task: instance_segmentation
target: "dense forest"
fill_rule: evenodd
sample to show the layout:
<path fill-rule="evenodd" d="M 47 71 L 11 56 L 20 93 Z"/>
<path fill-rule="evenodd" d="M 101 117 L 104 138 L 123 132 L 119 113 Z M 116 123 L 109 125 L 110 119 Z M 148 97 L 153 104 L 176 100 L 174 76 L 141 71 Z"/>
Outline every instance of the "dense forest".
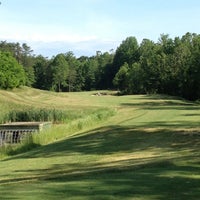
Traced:
<path fill-rule="evenodd" d="M 195 100 L 200 99 L 200 35 L 193 33 L 187 33 L 181 37 L 170 38 L 168 34 L 162 34 L 156 43 L 146 38 L 139 44 L 135 37 L 129 37 L 124 40 L 115 51 L 111 50 L 108 52 L 97 51 L 95 55 L 90 57 L 82 56 L 78 58 L 70 51 L 66 53 L 56 55 L 49 59 L 40 55 L 34 55 L 33 50 L 27 44 L 11 43 L 4 41 L 0 41 L 0 88 L 5 89 L 18 87 L 24 85 L 41 89 L 55 91 L 82 91 L 108 89 L 117 89 L 123 94 L 138 94 L 159 93 L 173 95 L 183 97 L 190 100 Z"/>

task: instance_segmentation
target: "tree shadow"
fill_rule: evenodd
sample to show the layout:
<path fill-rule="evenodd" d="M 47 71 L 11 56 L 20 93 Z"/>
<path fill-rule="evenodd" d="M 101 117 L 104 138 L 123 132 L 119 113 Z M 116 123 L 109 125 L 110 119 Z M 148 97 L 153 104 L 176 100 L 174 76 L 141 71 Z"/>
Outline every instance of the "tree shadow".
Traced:
<path fill-rule="evenodd" d="M 134 98 L 132 103 L 121 103 L 121 106 L 134 107 L 136 107 L 149 110 L 163 110 L 167 109 L 178 110 L 200 110 L 200 104 L 182 99 L 178 98 L 175 99 L 174 97 L 163 95 L 142 95 L 142 96 Z"/>
<path fill-rule="evenodd" d="M 200 144 L 199 133 L 193 134 L 193 132 L 187 131 L 186 132 L 179 130 L 175 131 L 174 129 L 178 127 L 187 128 L 196 127 L 198 123 L 184 122 L 179 121 L 175 123 L 159 122 L 148 123 L 144 126 L 143 124 L 136 126 L 107 126 L 99 128 L 93 129 L 93 130 L 78 134 L 67 139 L 33 149 L 32 151 L 9 158 L 6 160 L 12 159 L 25 158 L 48 157 L 71 154 L 72 153 L 78 153 L 88 155 L 108 155 L 116 153 L 127 153 L 134 152 L 151 149 L 153 148 L 157 149 L 161 149 L 164 151 L 175 151 L 174 146 L 171 145 L 175 143 L 177 147 L 176 152 L 190 146 L 192 151 L 195 145 Z"/>
<path fill-rule="evenodd" d="M 190 104 L 195 104 L 195 102 L 194 101 L 190 101 L 178 96 L 173 96 L 162 94 L 146 94 L 144 95 L 137 95 L 133 98 L 139 100 L 164 100 L 180 101 Z"/>
<path fill-rule="evenodd" d="M 0 188 L 4 189 L 0 196 L 1 199 L 15 199 L 16 195 L 9 193 L 10 190 L 22 186 L 20 192 L 22 196 L 27 196 L 27 193 L 30 192 L 29 184 L 35 187 L 35 190 L 40 191 L 36 196 L 36 198 L 44 199 L 44 197 L 48 198 L 50 195 L 50 199 L 63 197 L 69 199 L 73 198 L 84 199 L 128 199 L 132 198 L 151 199 L 158 199 L 162 200 L 169 199 L 182 199 L 184 200 L 191 199 L 189 200 L 198 199 L 200 192 L 200 184 L 199 179 L 194 178 L 189 174 L 198 174 L 200 168 L 198 167 L 177 166 L 172 161 L 156 161 L 141 163 L 136 165 L 134 164 L 135 160 L 130 159 L 128 163 L 123 163 L 123 165 L 113 167 L 80 165 L 81 166 L 70 166 L 70 164 L 60 165 L 56 164 L 47 170 L 16 171 L 16 173 L 30 173 L 30 176 L 19 178 L 15 178 L 0 182 Z M 41 182 L 43 186 L 36 186 L 35 180 Z M 68 170 L 68 168 L 72 168 L 75 170 Z M 1 186 L 3 184 L 5 184 L 5 188 Z"/>
<path fill-rule="evenodd" d="M 200 110 L 200 106 L 195 104 L 180 102 L 169 101 L 159 102 L 151 101 L 153 102 L 149 102 L 133 103 L 122 103 L 121 106 L 130 107 L 134 107 L 141 108 L 145 110 Z"/>
<path fill-rule="evenodd" d="M 91 130 L 52 144 L 37 148 L 31 151 L 9 159 L 43 158 L 65 156 L 72 156 L 77 153 L 86 157 L 96 155 L 103 158 L 108 156 L 108 159 L 90 161 L 76 160 L 76 156 L 69 163 L 59 164 L 51 164 L 47 169 L 14 170 L 15 176 L 10 178 L 0 180 L 0 188 L 2 192 L 0 194 L 0 199 L 24 199 L 22 197 L 33 193 L 37 199 L 53 199 L 57 198 L 68 199 L 127 199 L 160 199 L 158 200 L 173 199 L 193 200 L 198 199 L 200 192 L 200 182 L 198 177 L 200 168 L 199 163 L 199 153 L 200 137 L 197 135 L 192 136 L 183 134 L 179 131 L 172 131 L 166 128 L 172 126 L 162 122 L 164 129 L 156 129 L 159 123 L 155 123 L 152 130 L 149 130 L 149 123 L 145 126 L 107 126 Z M 149 157 L 135 157 L 134 154 L 151 151 L 158 150 L 157 153 Z M 112 155 L 117 153 L 125 155 L 129 154 L 134 155 L 132 157 L 112 159 Z M 9 191 L 20 190 L 20 196 L 13 193 Z M 188 164 L 175 164 L 180 159 Z M 184 151 L 189 153 L 183 155 Z M 34 191 L 40 191 L 34 194 Z M 173 155 L 175 151 L 177 155 Z"/>
<path fill-rule="evenodd" d="M 190 117 L 196 116 L 200 116 L 200 112 L 199 114 L 195 113 L 190 114 L 190 113 L 186 114 L 183 114 L 183 116 Z"/>

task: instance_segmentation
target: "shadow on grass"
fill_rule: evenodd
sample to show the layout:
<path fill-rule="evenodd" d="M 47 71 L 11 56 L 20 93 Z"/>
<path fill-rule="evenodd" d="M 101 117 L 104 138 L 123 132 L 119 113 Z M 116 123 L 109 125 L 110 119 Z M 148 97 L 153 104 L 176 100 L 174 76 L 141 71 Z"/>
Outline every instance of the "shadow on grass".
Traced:
<path fill-rule="evenodd" d="M 18 187 L 21 197 L 26 197 L 32 190 L 31 194 L 34 195 L 34 191 L 39 191 L 35 195 L 35 199 L 53 199 L 57 198 L 72 199 L 85 199 L 89 200 L 98 199 L 155 199 L 164 200 L 168 199 L 195 200 L 199 198 L 200 192 L 200 184 L 199 179 L 192 178 L 198 174 L 200 167 L 194 167 L 178 166 L 170 161 L 158 161 L 148 162 L 136 165 L 130 159 L 129 163 L 123 164 L 123 167 L 104 167 L 96 165 L 97 166 L 80 165 L 71 166 L 70 164 L 66 165 L 54 165 L 47 170 L 34 170 L 16 171 L 16 173 L 30 173 L 31 176 L 0 181 L 0 186 L 1 190 L 0 197 L 2 199 L 24 199 L 21 198 L 13 192 Z M 37 186 L 38 180 L 41 185 Z M 67 168 L 72 168 L 75 170 L 70 170 Z"/>
<path fill-rule="evenodd" d="M 198 105 L 183 103 L 176 102 L 170 101 L 161 102 L 157 102 L 151 101 L 153 102 L 149 102 L 133 103 L 123 103 L 120 105 L 124 106 L 128 106 L 141 108 L 145 110 L 145 109 L 150 110 L 200 110 L 200 106 Z"/>
<path fill-rule="evenodd" d="M 199 127 L 199 122 L 182 121 L 168 122 L 158 121 L 132 126 L 119 126 L 106 126 L 76 135 L 55 143 L 40 147 L 29 152 L 1 161 L 4 162 L 15 159 L 29 158 L 64 158 L 70 156 L 75 160 L 70 158 L 70 162 L 63 162 L 56 164 L 51 164 L 48 168 L 44 169 L 35 168 L 30 170 L 14 170 L 15 175 L 0 179 L 0 199 L 85 199 L 89 200 L 98 199 L 130 199 L 154 199 L 164 200 L 168 199 L 173 200 L 197 200 L 200 196 L 200 183 L 199 179 L 200 163 L 200 155 L 199 151 L 200 141 L 200 136 L 191 132 L 185 133 L 181 131 L 175 131 L 175 128 L 189 129 Z M 128 106 L 140 106 L 144 109 L 175 109 L 194 110 L 199 109 L 199 106 L 182 102 L 178 102 L 169 100 L 162 102 L 149 98 L 150 102 L 131 104 L 125 104 Z M 153 153 L 149 156 L 144 156 L 149 152 Z M 141 157 L 137 157 L 137 153 L 141 153 Z M 91 160 L 97 155 L 97 160 Z M 116 159 L 112 158 L 116 155 Z"/>
<path fill-rule="evenodd" d="M 164 151 L 181 151 L 184 149 L 188 149 L 191 151 L 195 151 L 199 149 L 196 149 L 200 143 L 200 137 L 199 132 L 195 132 L 174 131 L 173 129 L 177 127 L 188 128 L 195 127 L 196 123 L 192 124 L 191 122 L 183 122 L 184 126 L 183 127 L 182 122 L 176 122 L 176 124 L 172 123 L 157 122 L 153 123 L 148 124 L 139 126 L 107 126 L 95 129 L 88 132 L 82 133 L 69 138 L 65 140 L 60 141 L 34 149 L 32 151 L 13 157 L 7 159 L 9 159 L 45 157 L 49 157 L 63 155 L 67 155 L 72 153 L 76 153 L 92 155 L 108 155 L 116 153 L 126 153 L 135 152 L 143 150 L 154 149 L 161 149 Z M 156 129 L 159 125 L 160 129 Z"/>
<path fill-rule="evenodd" d="M 174 97 L 161 95 L 143 95 L 145 96 L 138 97 L 133 99 L 133 102 L 129 103 L 124 103 L 120 104 L 123 106 L 127 106 L 136 107 L 149 110 L 165 110 L 169 109 L 174 110 L 200 110 L 200 104 L 193 102 L 180 99 L 174 99 Z"/>
<path fill-rule="evenodd" d="M 135 95 L 134 99 L 143 100 L 165 100 L 180 101 L 185 102 L 187 105 L 187 102 L 189 106 L 189 104 L 193 104 L 195 103 L 194 101 L 190 101 L 183 98 L 177 96 L 173 96 L 162 94 L 146 94 L 144 95 Z"/>
<path fill-rule="evenodd" d="M 145 127 L 121 126 L 107 126 L 89 131 L 61 141 L 41 147 L 21 155 L 9 159 L 28 158 L 41 158 L 65 156 L 72 156 L 77 153 L 85 157 L 90 156 L 97 155 L 101 157 L 108 156 L 108 159 L 103 161 L 99 160 L 95 161 L 76 160 L 76 155 L 71 162 L 62 164 L 53 164 L 46 169 L 15 170 L 15 176 L 0 181 L 0 199 L 22 199 L 27 196 L 35 195 L 35 199 L 54 199 L 58 198 L 67 199 L 86 199 L 88 200 L 99 199 L 156 199 L 163 200 L 168 199 L 195 200 L 199 198 L 200 194 L 200 188 L 199 173 L 200 169 L 199 162 L 199 151 L 200 139 L 199 135 L 190 136 L 182 134 L 182 132 L 175 132 L 167 129 L 148 131 L 149 124 Z M 125 155 L 133 155 L 143 151 L 147 152 L 154 150 L 159 150 L 156 155 L 149 157 L 142 156 L 142 158 L 130 157 L 123 159 L 112 160 L 112 155 L 117 153 Z M 13 191 L 19 190 L 17 196 Z M 179 164 L 182 162 L 188 164 Z M 174 152 L 177 155 L 173 156 Z M 165 155 L 168 153 L 169 157 Z"/>

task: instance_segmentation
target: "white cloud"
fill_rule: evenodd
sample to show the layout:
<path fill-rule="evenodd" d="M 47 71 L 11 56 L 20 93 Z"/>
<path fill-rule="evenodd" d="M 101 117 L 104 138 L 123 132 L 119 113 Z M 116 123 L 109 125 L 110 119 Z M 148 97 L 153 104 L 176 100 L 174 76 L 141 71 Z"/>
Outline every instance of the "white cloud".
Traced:
<path fill-rule="evenodd" d="M 19 41 L 38 42 L 73 42 L 71 43 L 78 42 L 82 42 L 86 41 L 95 40 L 97 37 L 93 35 L 84 35 L 71 33 L 65 30 L 56 31 L 51 28 L 46 27 L 48 28 L 41 30 L 39 27 L 35 32 L 31 27 L 27 26 L 24 28 L 17 27 L 17 25 L 14 25 L 12 26 L 14 31 L 11 32 L 9 26 L 5 26 L 5 24 L 3 28 L 2 26 L 0 38 L 6 40 Z"/>
<path fill-rule="evenodd" d="M 31 24 L 4 24 L 1 29 L 0 40 L 6 40 L 10 42 L 15 42 L 26 43 L 33 49 L 35 54 L 41 54 L 50 57 L 59 53 L 65 53 L 68 51 L 73 51 L 76 56 L 81 56 L 83 55 L 88 56 L 95 55 L 96 51 L 99 50 L 103 52 L 108 51 L 115 48 L 119 43 L 119 42 L 109 38 L 109 36 L 98 35 L 97 33 L 101 28 L 103 29 L 108 28 L 109 24 L 101 24 L 101 26 L 97 26 L 93 32 L 89 32 L 90 28 L 87 26 L 87 30 L 79 32 L 68 30 L 64 27 L 56 27 L 46 26 L 44 27 L 40 25 L 37 26 L 37 29 L 34 29 Z M 10 31 L 10 26 L 14 31 Z M 95 24 L 92 24 L 91 26 L 95 26 Z"/>
<path fill-rule="evenodd" d="M 118 41 L 106 40 L 97 39 L 93 39 L 93 40 L 70 42 L 65 41 L 47 42 L 33 42 L 30 44 L 36 54 L 41 54 L 44 56 L 50 57 L 59 53 L 65 53 L 69 51 L 72 51 L 77 57 L 82 56 L 91 56 L 96 54 L 96 51 L 100 51 L 104 52 L 109 51 L 112 49 L 116 49 L 116 48 L 119 44 L 119 42 Z"/>

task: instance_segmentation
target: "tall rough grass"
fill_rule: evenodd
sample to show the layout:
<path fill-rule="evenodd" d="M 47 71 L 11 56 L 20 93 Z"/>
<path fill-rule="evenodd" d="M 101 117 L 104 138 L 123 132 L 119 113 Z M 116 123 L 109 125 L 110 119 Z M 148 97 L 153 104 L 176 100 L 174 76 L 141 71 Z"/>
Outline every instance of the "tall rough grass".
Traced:
<path fill-rule="evenodd" d="M 39 146 L 38 144 L 34 143 L 33 139 L 33 135 L 29 134 L 31 135 L 27 135 L 25 139 L 19 144 L 4 144 L 4 145 L 0 147 L 0 159 L 11 155 L 15 155 L 21 153 L 26 152 L 34 148 Z"/>
<path fill-rule="evenodd" d="M 62 124 L 54 125 L 50 130 L 46 130 L 42 132 L 39 134 L 33 134 L 33 140 L 32 142 L 38 145 L 45 145 L 53 142 L 57 140 L 61 139 L 65 137 L 68 137 L 74 134 L 79 131 L 88 129 L 95 125 L 96 125 L 101 122 L 106 120 L 110 117 L 114 115 L 115 111 L 110 109 L 98 109 L 97 111 L 92 113 L 88 115 L 84 115 L 80 118 L 73 120 L 66 124 Z"/>
<path fill-rule="evenodd" d="M 0 124 L 10 121 L 9 117 L 9 113 L 13 110 L 17 110 L 15 109 L 19 110 L 24 108 L 20 105 L 17 105 L 13 103 L 1 99 L 1 95 L 0 97 Z"/>
<path fill-rule="evenodd" d="M 76 113 L 72 111 L 68 110 L 49 109 L 42 108 L 38 109 L 32 108 L 28 108 L 30 109 L 18 110 L 13 110 L 8 113 L 7 118 L 12 122 L 20 121 L 24 122 L 29 121 L 51 121 L 54 123 L 63 123 L 69 121 L 78 117 Z"/>
<path fill-rule="evenodd" d="M 0 124 L 5 123 L 7 121 L 8 121 L 9 116 L 8 115 L 9 105 L 4 103 L 0 102 Z"/>
<path fill-rule="evenodd" d="M 35 147 L 48 144 L 72 135 L 78 132 L 79 131 L 88 129 L 98 124 L 99 123 L 104 121 L 115 114 L 115 110 L 111 109 L 101 109 L 103 108 L 96 110 L 91 112 L 86 115 L 83 111 L 83 113 L 76 114 L 71 111 L 71 115 L 70 113 L 71 118 L 69 119 L 68 117 L 68 123 L 64 123 L 54 124 L 54 125 L 51 129 L 45 130 L 39 133 L 34 133 L 26 138 L 26 139 L 22 141 L 22 143 L 14 145 L 3 145 L 0 149 L 0 158 L 2 158 L 6 156 L 13 155 L 20 153 L 25 152 Z M 55 117 L 60 112 L 51 112 L 53 113 L 49 112 L 51 116 L 49 117 L 54 117 L 53 119 L 57 122 L 58 118 Z M 66 119 L 63 117 L 69 116 L 69 113 L 65 115 L 63 110 L 63 112 L 60 118 L 62 122 L 66 122 Z M 42 114 L 40 119 L 44 120 L 43 116 L 47 117 L 46 116 L 47 113 L 45 111 L 45 115 Z M 21 116 L 25 117 L 27 113 L 24 113 L 26 114 Z M 29 120 L 32 119 L 29 115 Z M 32 113 L 31 111 L 31 117 L 34 112 Z M 13 112 L 12 115 L 14 116 Z"/>

